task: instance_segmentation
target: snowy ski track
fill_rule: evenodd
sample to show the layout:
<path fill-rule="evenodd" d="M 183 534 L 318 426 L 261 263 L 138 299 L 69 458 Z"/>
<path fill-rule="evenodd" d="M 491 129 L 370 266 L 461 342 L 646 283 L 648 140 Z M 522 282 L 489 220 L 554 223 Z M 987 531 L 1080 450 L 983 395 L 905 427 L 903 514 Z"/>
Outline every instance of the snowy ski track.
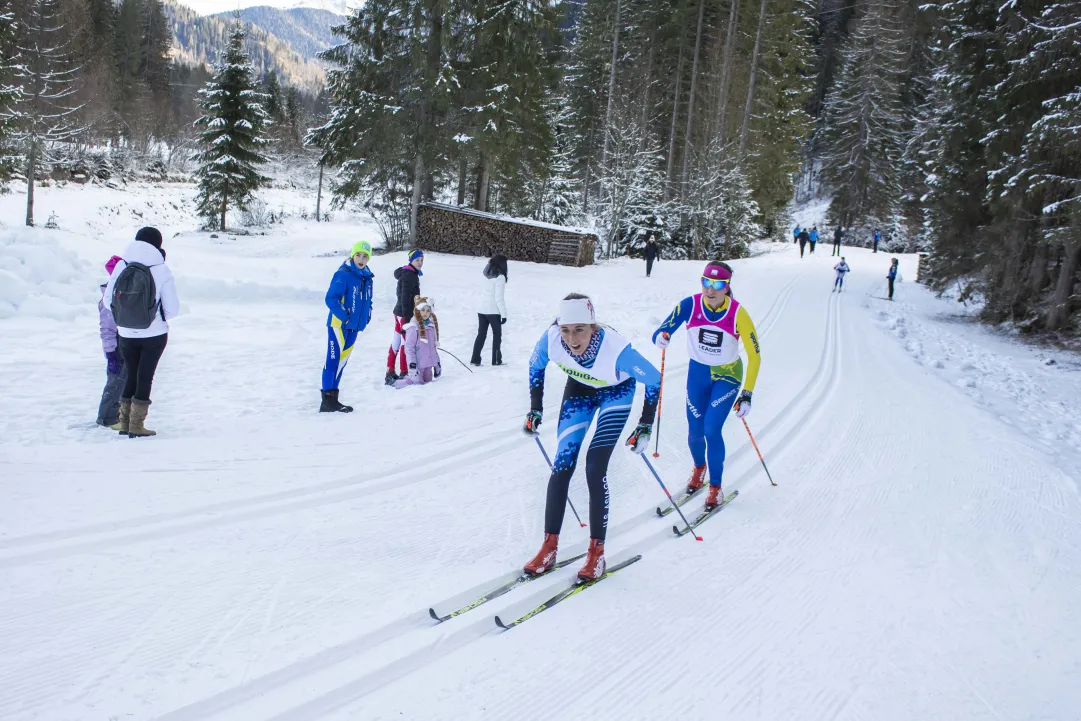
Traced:
<path fill-rule="evenodd" d="M 610 467 L 609 565 L 639 553 L 643 561 L 509 632 L 497 630 L 492 617 L 514 618 L 571 583 L 576 564 L 439 625 L 427 616 L 471 600 L 521 566 L 541 542 L 547 468 L 519 427 L 528 405 L 524 365 L 559 296 L 576 289 L 594 295 L 600 315 L 659 364 L 647 337 L 677 301 L 694 291 L 701 263 L 660 262 L 647 282 L 638 261 L 575 269 L 512 263 L 504 351 L 510 367 L 466 370 L 444 356 L 445 377 L 433 387 L 395 392 L 380 386 L 396 255 L 376 258 L 378 312 L 343 376 L 342 399 L 358 408 L 350 417 L 314 414 L 325 312 L 309 303 L 339 260 L 286 254 L 273 262 L 300 292 L 276 305 L 262 336 L 245 335 L 250 369 L 228 367 L 242 356 L 226 346 L 236 318 L 258 323 L 262 309 L 196 302 L 171 333 L 148 425 L 163 434 L 147 442 L 103 439 L 101 430 L 69 427 L 55 440 L 34 440 L 36 405 L 14 409 L 30 421 L 20 444 L 3 445 L 0 528 L 0 720 L 413 719 L 1077 719 L 1081 670 L 1081 507 L 1072 438 L 1081 420 L 1063 407 L 1039 432 L 1066 442 L 1056 453 L 1008 420 L 1009 397 L 984 378 L 979 399 L 951 376 L 950 334 L 938 334 L 950 306 L 910 283 L 900 285 L 894 306 L 872 298 L 890 256 L 845 248 L 852 270 L 845 293 L 830 293 L 832 261 L 822 253 L 801 261 L 790 246 L 736 264 L 735 292 L 759 326 L 764 361 L 749 422 L 779 487 L 770 487 L 740 422 L 728 421 L 725 488 L 741 495 L 699 530 L 705 542 L 671 536 L 677 517 L 655 518 L 663 495 L 639 458 L 618 448 Z M 432 255 L 421 286 L 437 299 L 445 347 L 468 361 L 482 260 Z M 682 330 L 668 353 L 656 467 L 674 494 L 690 472 L 684 404 L 687 362 Z M 178 281 L 213 280 L 217 259 L 236 269 L 244 249 L 175 238 Z M 85 317 L 37 328 L 16 318 L 9 327 L 25 343 L 70 326 L 81 343 L 96 336 Z M 552 451 L 564 376 L 550 367 L 541 440 Z M 1010 378 L 1033 377 L 1052 391 L 1059 379 L 1017 357 L 1007 360 Z M 996 339 L 980 329 L 965 329 L 964 352 L 994 357 Z M 583 551 L 589 535 L 567 513 L 560 555 Z M 581 514 L 589 507 L 580 464 L 570 492 Z M 209 426 L 214 395 L 226 394 L 224 427 Z M 232 418 L 229 405 L 245 397 L 259 405 L 251 416 Z M 91 389 L 99 379 L 95 368 L 72 382 Z M 0 366 L 20 370 L 18 358 L 0 354 Z M 219 377 L 250 370 L 256 383 Z M 912 279 L 915 259 L 905 256 L 901 268 Z M 1062 376 L 1065 399 L 1077 377 Z M 78 356 L 97 364 L 94 346 Z M 926 362 L 931 348 L 946 362 Z"/>

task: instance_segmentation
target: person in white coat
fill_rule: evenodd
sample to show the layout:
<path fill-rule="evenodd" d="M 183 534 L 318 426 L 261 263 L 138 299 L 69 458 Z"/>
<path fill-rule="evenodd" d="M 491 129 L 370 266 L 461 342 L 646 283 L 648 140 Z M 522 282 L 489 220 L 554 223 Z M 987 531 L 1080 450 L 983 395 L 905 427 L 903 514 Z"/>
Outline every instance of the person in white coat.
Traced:
<path fill-rule="evenodd" d="M 470 363 L 475 366 L 481 366 L 481 354 L 486 340 L 488 326 L 492 329 L 493 340 L 492 347 L 492 366 L 502 365 L 501 346 L 502 325 L 508 321 L 505 300 L 505 292 L 508 264 L 506 256 L 497 253 L 490 259 L 483 272 L 485 280 L 480 296 L 478 311 L 478 330 Z"/>
<path fill-rule="evenodd" d="M 105 294 L 117 326 L 118 346 L 128 370 L 127 379 L 121 395 L 120 433 L 131 437 L 152 436 L 156 433 L 144 426 L 150 402 L 150 393 L 155 371 L 168 341 L 169 321 L 179 313 L 179 302 L 172 273 L 166 265 L 161 233 L 153 227 L 143 227 L 136 235 L 136 239 L 125 249 L 110 278 Z"/>

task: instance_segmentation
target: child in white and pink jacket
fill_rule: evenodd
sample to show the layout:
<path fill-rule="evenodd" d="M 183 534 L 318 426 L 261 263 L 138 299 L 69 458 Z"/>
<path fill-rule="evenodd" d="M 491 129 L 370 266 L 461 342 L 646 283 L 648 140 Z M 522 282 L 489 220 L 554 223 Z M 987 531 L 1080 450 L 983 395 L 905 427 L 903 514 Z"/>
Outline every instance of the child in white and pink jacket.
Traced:
<path fill-rule="evenodd" d="M 405 330 L 404 346 L 407 364 L 407 374 L 394 383 L 394 387 L 398 388 L 429 383 L 441 375 L 441 365 L 438 351 L 439 333 L 438 320 L 432 309 L 432 304 L 427 297 L 415 296 L 414 317 Z"/>

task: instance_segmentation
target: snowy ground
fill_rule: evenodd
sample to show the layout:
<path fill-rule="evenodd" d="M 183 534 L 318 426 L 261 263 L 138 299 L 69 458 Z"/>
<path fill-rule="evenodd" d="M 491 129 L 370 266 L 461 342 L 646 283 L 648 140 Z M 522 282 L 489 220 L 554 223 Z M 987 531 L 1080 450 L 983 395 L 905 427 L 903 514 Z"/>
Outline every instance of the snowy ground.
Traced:
<path fill-rule="evenodd" d="M 341 397 L 358 408 L 352 415 L 316 414 L 325 330 L 323 292 L 348 243 L 377 233 L 345 218 L 328 226 L 295 222 L 267 237 L 212 238 L 191 231 L 180 188 L 165 187 L 150 200 L 179 208 L 162 223 L 184 313 L 175 321 L 155 385 L 151 440 L 126 440 L 91 425 L 104 373 L 94 310 L 103 263 L 142 222 L 116 191 L 69 189 L 42 200 L 60 206 L 61 231 L 0 231 L 0 372 L 0 719 L 78 720 L 339 719 L 1078 719 L 1081 673 L 1081 366 L 1075 357 L 1031 350 L 984 330 L 913 282 L 900 284 L 896 304 L 878 299 L 890 256 L 846 248 L 853 270 L 846 293 L 833 295 L 829 248 L 800 261 L 793 245 L 737 264 L 735 292 L 759 325 L 765 358 L 750 421 L 779 486 L 769 487 L 740 424 L 729 422 L 726 487 L 741 493 L 731 507 L 702 527 L 703 543 L 671 537 L 671 523 L 651 517 L 662 495 L 639 460 L 620 450 L 611 463 L 610 563 L 641 552 L 643 561 L 508 633 L 495 629 L 493 615 L 515 616 L 567 584 L 573 566 L 438 627 L 427 617 L 428 606 L 446 609 L 521 565 L 541 542 L 546 468 L 533 443 L 517 432 L 528 405 L 525 368 L 530 349 L 567 291 L 593 293 L 601 316 L 657 359 L 646 339 L 674 302 L 694 290 L 700 263 L 661 262 L 647 281 L 641 261 L 574 269 L 511 263 L 503 368 L 467 371 L 447 357 L 445 379 L 427 388 L 396 391 L 381 386 L 398 253 L 374 258 L 377 310 L 345 373 Z M 421 283 L 435 301 L 447 349 L 468 360 L 482 260 L 432 254 Z M 687 364 L 678 338 L 668 362 L 658 467 L 671 487 L 680 487 L 689 470 L 681 385 Z M 551 449 L 562 374 L 552 368 L 542 438 Z M 562 536 L 567 554 L 584 547 L 588 534 L 568 523 Z M 1 198 L 0 219 L 18 218 L 16 199 Z M 584 483 L 576 477 L 571 498 L 586 508 Z M 102 221 L 100 209 L 123 202 L 128 209 Z M 914 257 L 901 257 L 905 277 L 914 278 Z"/>

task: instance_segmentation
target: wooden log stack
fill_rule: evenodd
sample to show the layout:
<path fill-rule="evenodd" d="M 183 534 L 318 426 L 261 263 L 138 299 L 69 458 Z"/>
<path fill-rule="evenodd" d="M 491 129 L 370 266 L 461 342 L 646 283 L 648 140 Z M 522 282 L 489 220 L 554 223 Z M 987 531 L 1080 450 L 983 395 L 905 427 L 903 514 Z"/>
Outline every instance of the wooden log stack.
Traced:
<path fill-rule="evenodd" d="M 513 260 L 564 265 L 579 267 L 592 264 L 598 239 L 596 235 L 579 229 L 565 227 L 524 219 L 515 219 L 439 203 L 423 203 L 418 208 L 417 246 L 425 250 L 455 254 L 486 257 L 500 253 Z"/>

